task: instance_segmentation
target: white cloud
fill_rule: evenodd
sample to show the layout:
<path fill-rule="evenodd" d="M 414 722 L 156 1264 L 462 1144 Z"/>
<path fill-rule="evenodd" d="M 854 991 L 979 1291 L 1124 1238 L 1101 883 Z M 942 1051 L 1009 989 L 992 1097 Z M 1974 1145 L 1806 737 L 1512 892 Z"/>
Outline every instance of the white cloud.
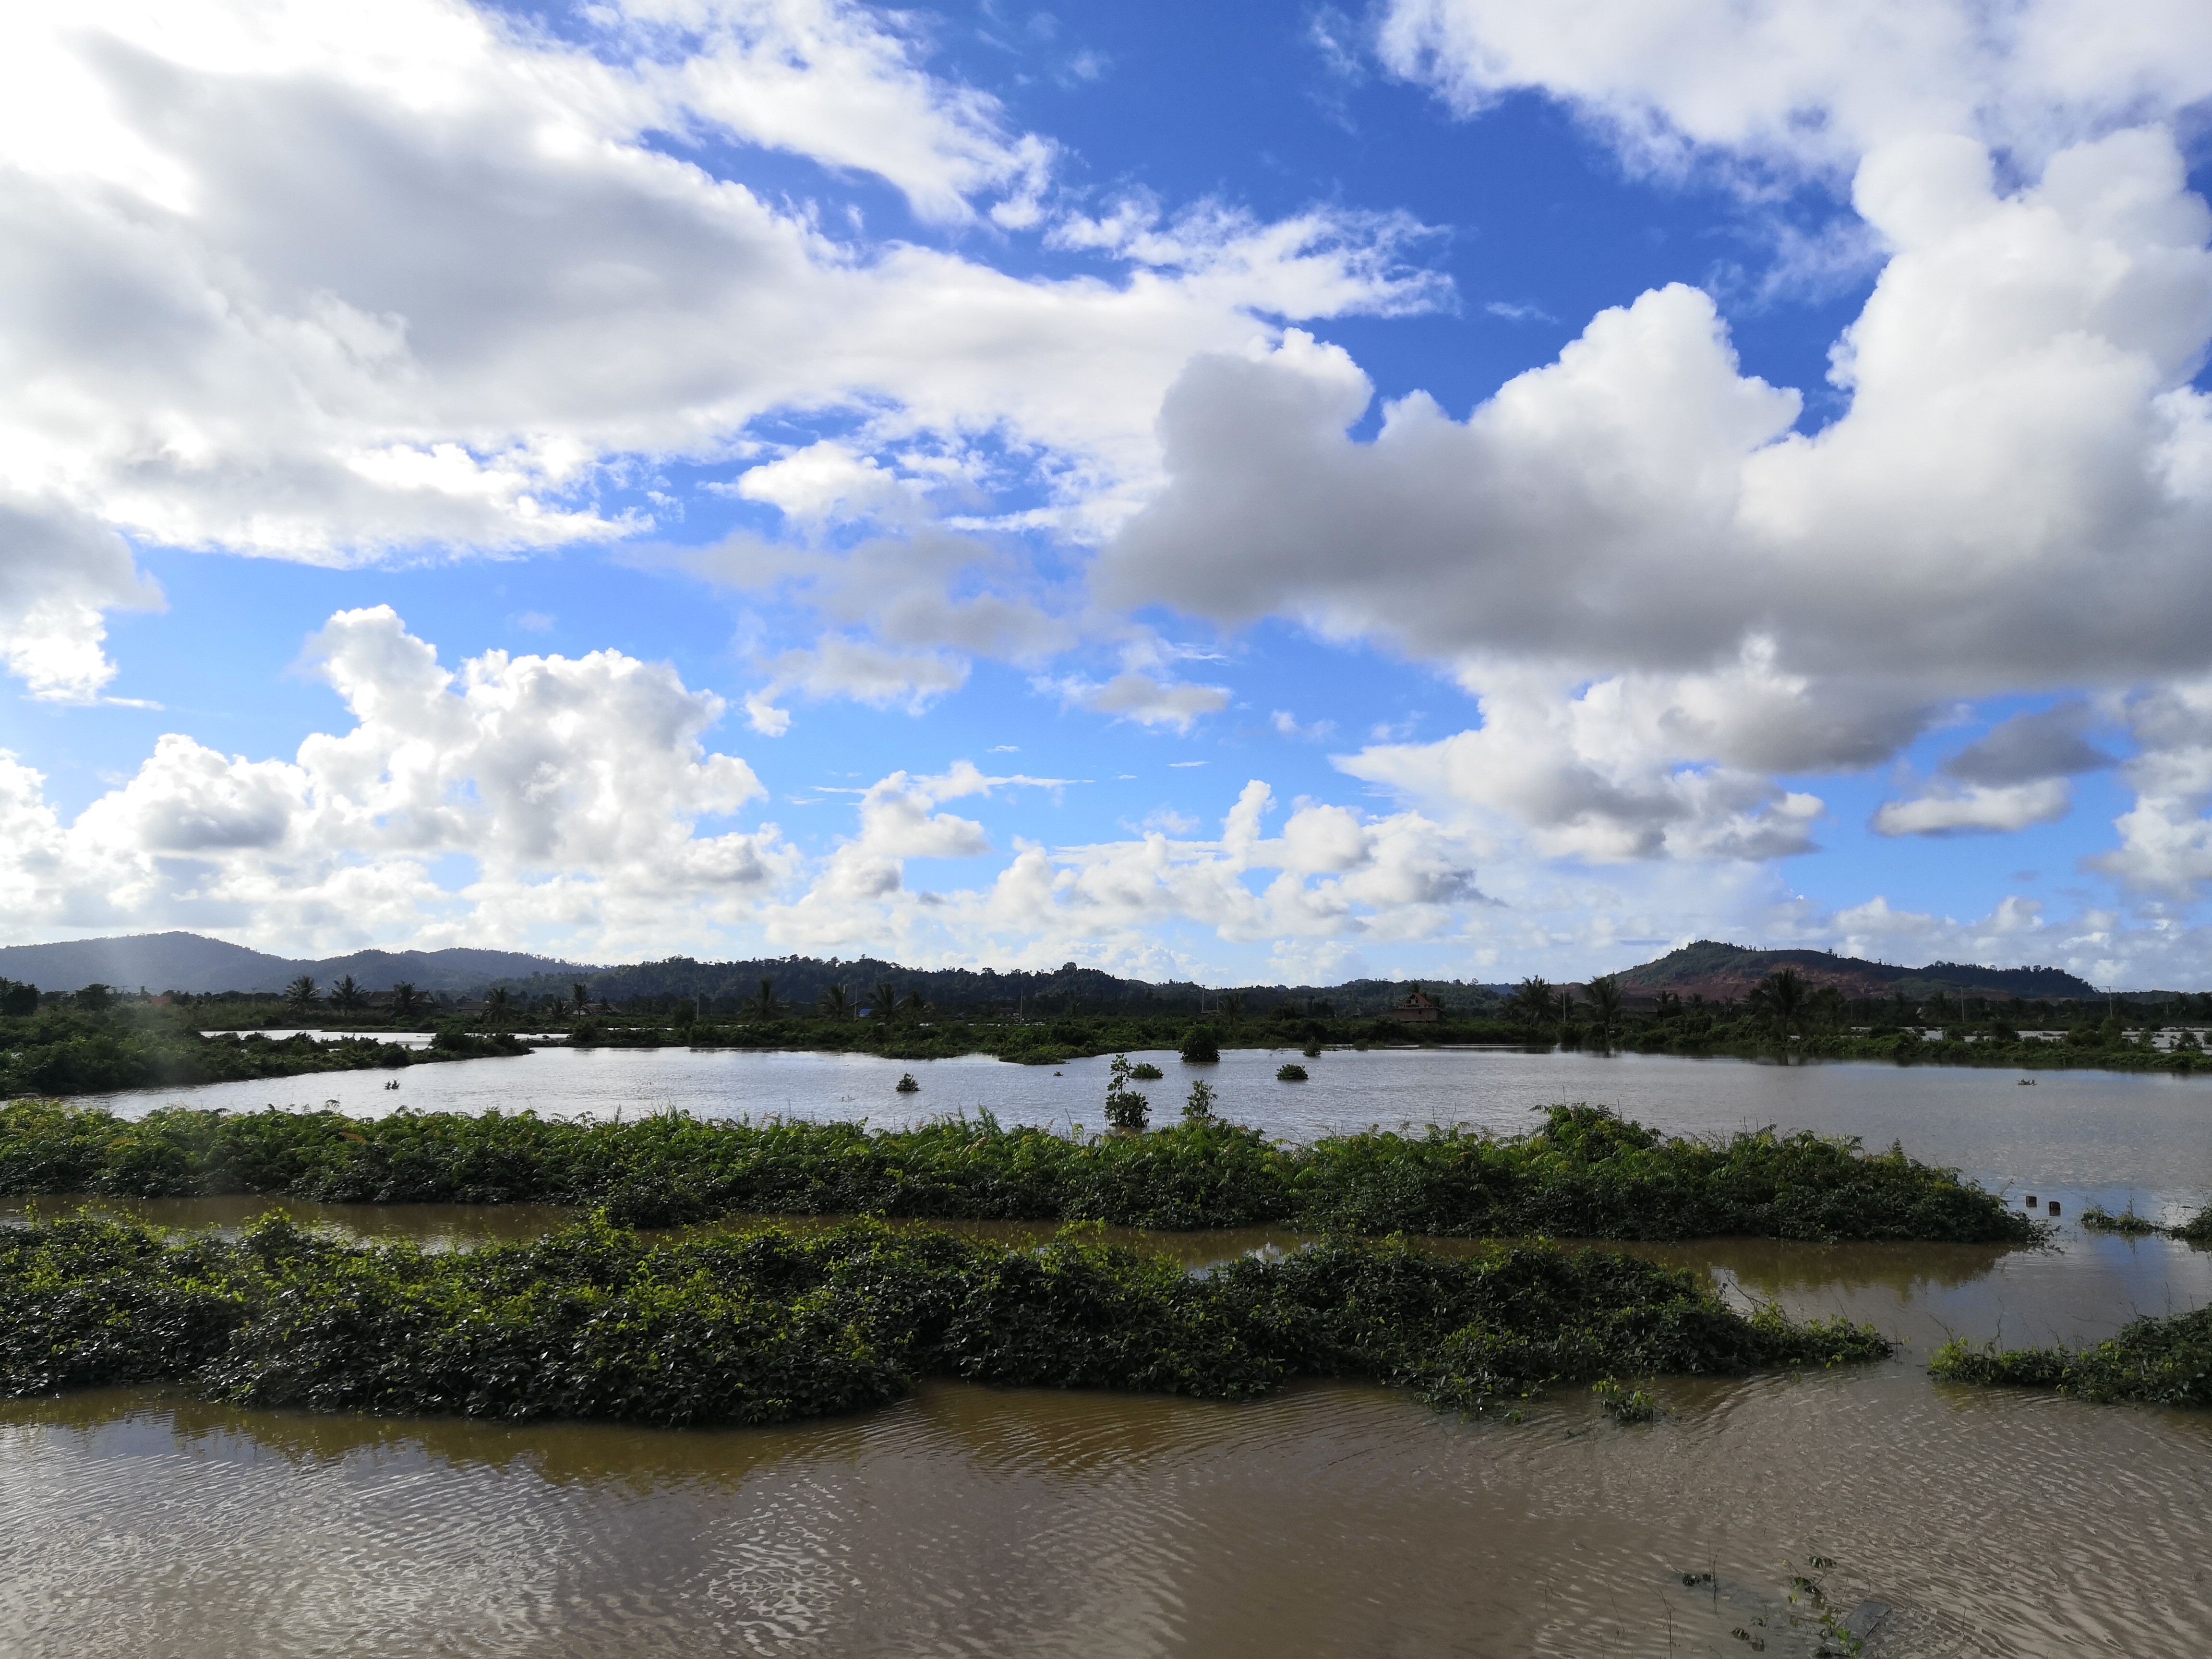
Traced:
<path fill-rule="evenodd" d="M 82 702 L 95 700 L 117 672 L 103 651 L 108 610 L 154 608 L 161 603 L 160 592 L 136 570 L 131 550 L 122 538 L 59 501 L 11 499 L 0 491 L 0 662 L 39 700 Z"/>
<path fill-rule="evenodd" d="M 43 801 L 39 776 L 10 759 L 0 770 L 13 837 L 0 867 L 18 934 L 58 927 L 195 925 L 303 948 L 398 939 L 418 944 L 520 943 L 550 927 L 568 945 L 618 948 L 737 915 L 795 866 L 775 830 L 700 834 L 700 821 L 734 814 L 763 793 L 744 761 L 706 750 L 702 738 L 724 712 L 718 698 L 685 690 L 672 670 L 608 651 L 574 659 L 486 653 L 451 672 L 385 607 L 338 613 L 312 645 L 312 658 L 356 718 L 349 731 L 308 736 L 290 762 L 222 755 L 182 734 L 166 734 L 138 771 L 64 827 Z M 459 857 L 473 872 L 450 891 L 435 880 L 435 866 Z"/>
<path fill-rule="evenodd" d="M 1945 702 L 2005 692 L 2123 684 L 2200 668 L 2212 651 L 2196 620 L 2212 605 L 2212 403 L 2187 385 L 2212 336 L 2212 214 L 2189 191 L 2170 136 L 2133 130 L 2054 155 L 2038 185 L 2000 194 L 1983 150 L 1962 138 L 1901 142 L 1869 157 L 1856 178 L 1859 205 L 1896 251 L 1834 356 L 1848 410 L 1813 436 L 1794 431 L 1799 396 L 1741 374 L 1708 297 L 1674 286 L 1601 314 L 1555 362 L 1518 377 L 1460 422 L 1418 392 L 1390 404 L 1371 443 L 1347 437 L 1371 392 L 1347 356 L 1293 332 L 1274 350 L 1198 360 L 1171 392 L 1162 419 L 1171 483 L 1101 560 L 1099 591 L 1120 605 L 1167 603 L 1225 622 L 1289 614 L 1337 638 L 1372 637 L 1449 666 L 1484 700 L 1486 727 L 1419 752 L 1381 745 L 1348 764 L 1358 775 L 1510 812 L 1553 851 L 1589 857 L 1765 855 L 1804 846 L 1808 817 L 1769 781 L 1775 774 L 1863 768 L 1892 755 Z M 2052 806 L 2049 789 L 1971 809 L 2027 823 Z"/>
<path fill-rule="evenodd" d="M 2071 787 L 2063 777 L 2006 786 L 1972 786 L 1962 791 L 1940 791 L 1908 800 L 1883 803 L 1872 817 L 1871 826 L 1881 836 L 1939 835 L 1966 831 L 2010 832 L 2063 818 L 2071 805 Z"/>
<path fill-rule="evenodd" d="M 1405 308 L 1435 298 L 1435 279 L 1402 263 L 1405 224 L 1319 213 L 1267 224 L 1212 212 L 1130 242 L 1121 280 L 1022 280 L 974 259 L 904 243 L 839 242 L 802 203 L 781 208 L 683 159 L 691 139 L 764 143 L 886 177 L 929 216 L 1034 217 L 1050 148 L 1010 129 L 993 100 L 927 74 L 903 22 L 837 0 L 647 3 L 590 13 L 601 33 L 586 51 L 456 0 L 398 0 L 374 10 L 244 0 L 98 0 L 63 12 L 18 6 L 0 15 L 0 489 L 158 543 L 331 562 L 443 548 L 511 552 L 646 531 L 646 520 L 604 501 L 635 458 L 737 459 L 748 422 L 772 410 L 832 410 L 860 422 L 843 478 L 785 457 L 752 486 L 803 518 L 859 489 L 876 507 L 902 485 L 875 454 L 925 436 L 953 450 L 988 438 L 1041 500 L 1041 520 L 1090 532 L 1127 515 L 1158 472 L 1152 424 L 1161 392 L 1190 354 L 1269 338 L 1273 319 Z M 77 696 L 102 674 L 82 617 L 141 593 L 116 575 L 112 548 L 81 551 L 76 578 L 53 578 L 33 637 L 56 642 L 16 668 Z"/>
<path fill-rule="evenodd" d="M 1864 153 L 1900 137 L 1936 131 L 1977 137 L 2039 159 L 2051 149 L 2131 121 L 2168 115 L 2212 94 L 2212 16 L 2191 0 L 2142 0 L 2120 8 L 2085 0 L 1583 0 L 1534 7 L 1504 0 L 1390 0 L 1379 21 L 1378 48 L 1394 72 L 1431 83 L 1462 112 L 1474 112 L 1515 89 L 1539 89 L 1578 107 L 1644 165 L 1678 166 L 1697 152 L 1715 150 L 1784 167 L 1849 170 Z"/>

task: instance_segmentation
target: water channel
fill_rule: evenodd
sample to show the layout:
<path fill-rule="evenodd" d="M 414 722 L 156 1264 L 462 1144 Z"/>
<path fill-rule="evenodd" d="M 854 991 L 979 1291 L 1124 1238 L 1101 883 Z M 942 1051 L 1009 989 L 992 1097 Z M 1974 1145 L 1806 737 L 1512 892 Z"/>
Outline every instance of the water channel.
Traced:
<path fill-rule="evenodd" d="M 1305 1085 L 1272 1080 L 1284 1054 L 1232 1054 L 1211 1072 L 1231 1115 L 1291 1139 L 1373 1122 L 1458 1121 L 1516 1130 L 1547 1101 L 1593 1099 L 1678 1133 L 1778 1124 L 1889 1142 L 2065 1208 L 2053 1248 L 1817 1246 L 1716 1240 L 1651 1251 L 1714 1273 L 1729 1294 L 1872 1321 L 1905 1345 L 1890 1364 L 1826 1374 L 1653 1384 L 1666 1412 L 1649 1426 L 1614 1425 L 1579 1393 L 1551 1398 L 1520 1424 L 1450 1418 L 1390 1389 L 1304 1384 L 1256 1406 L 939 1384 L 871 1415 L 768 1431 L 658 1432 L 582 1424 L 509 1426 L 236 1411 L 151 1389 L 0 1404 L 0 1655 L 1376 1655 L 1813 1654 L 1822 1640 L 1802 1576 L 1839 1612 L 1884 1604 L 1875 1655 L 2198 1655 L 2212 1645 L 2212 1416 L 1935 1385 L 1925 1358 L 1952 1334 L 2026 1343 L 2101 1338 L 2130 1317 L 2212 1303 L 2212 1255 L 2169 1241 L 2084 1235 L 2071 1221 L 2087 1200 L 2178 1218 L 2212 1199 L 2212 1080 L 2047 1072 L 2029 1089 L 2008 1073 L 1479 1053 L 1325 1054 Z M 435 1107 L 900 1116 L 982 1107 L 1011 1121 L 1096 1121 L 1103 1062 L 1051 1067 L 673 1051 L 565 1053 L 408 1069 L 392 1092 L 380 1074 L 301 1079 L 297 1104 Z M 286 1207 L 342 1230 L 457 1245 L 541 1232 L 558 1211 Z M 1196 1264 L 1297 1238 L 1257 1231 L 1139 1237 Z M 173 1224 L 232 1225 L 264 1204 L 212 1200 L 128 1206 Z M 288 1103 L 267 1084 L 190 1091 L 191 1103 Z M 1184 1068 L 1158 1055 L 1155 1112 L 1180 1100 Z M 890 1092 L 902 1069 L 924 1083 L 918 1103 Z"/>

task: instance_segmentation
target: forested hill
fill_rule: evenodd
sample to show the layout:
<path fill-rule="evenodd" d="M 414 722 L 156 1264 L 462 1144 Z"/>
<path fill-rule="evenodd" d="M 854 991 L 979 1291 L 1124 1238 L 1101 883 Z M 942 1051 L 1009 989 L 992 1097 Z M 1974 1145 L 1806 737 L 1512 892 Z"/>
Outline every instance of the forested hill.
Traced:
<path fill-rule="evenodd" d="M 403 981 L 427 992 L 467 992 L 501 978 L 590 973 L 553 958 L 509 951 L 458 947 L 430 952 L 368 950 L 318 960 L 285 958 L 184 931 L 154 934 L 0 947 L 0 976 L 53 991 L 73 991 L 94 982 L 123 989 L 202 993 L 278 991 L 304 973 L 325 987 L 349 974 L 364 991 L 380 991 Z"/>
<path fill-rule="evenodd" d="M 1910 968 L 1811 950 L 1760 951 L 1702 939 L 1620 975 L 1624 989 L 1651 996 L 1664 990 L 1686 999 L 1695 994 L 1717 1001 L 1740 1000 L 1763 978 L 1789 966 L 1814 986 L 1832 985 L 1852 998 L 1885 998 L 1899 993 L 1917 1001 L 1939 993 L 2027 1000 L 2087 999 L 2099 994 L 2095 987 L 2065 971 L 2047 966 L 2005 969 L 1945 962 Z"/>
<path fill-rule="evenodd" d="M 551 973 L 503 981 L 520 998 L 568 994 L 572 981 L 586 982 L 592 996 L 619 1005 L 641 999 L 690 999 L 703 1011 L 728 1015 L 769 980 L 775 1000 L 798 1008 L 811 1007 L 831 986 L 842 988 L 858 1006 L 870 1006 L 876 986 L 888 983 L 901 1000 L 917 991 L 932 1006 L 949 1010 L 1042 1012 L 1176 1012 L 1218 1009 L 1226 994 L 1241 995 L 1248 1010 L 1259 1014 L 1283 1003 L 1323 1004 L 1338 1016 L 1376 1013 L 1404 999 L 1409 985 L 1389 980 L 1358 980 L 1328 987 L 1250 986 L 1231 992 L 1186 981 L 1155 983 L 1127 979 L 1071 963 L 1050 970 L 916 969 L 872 957 L 825 960 L 798 957 L 708 963 L 680 957 L 568 976 Z M 1424 981 L 1423 989 L 1452 1012 L 1485 1012 L 1497 1006 L 1504 988 L 1454 981 Z"/>

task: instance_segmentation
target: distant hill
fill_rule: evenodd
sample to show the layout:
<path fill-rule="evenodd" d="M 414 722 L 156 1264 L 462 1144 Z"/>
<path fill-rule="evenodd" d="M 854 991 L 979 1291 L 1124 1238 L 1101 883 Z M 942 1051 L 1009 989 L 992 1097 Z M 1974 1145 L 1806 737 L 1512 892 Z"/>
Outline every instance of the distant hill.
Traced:
<path fill-rule="evenodd" d="M 1699 994 L 1708 1000 L 1741 1000 L 1762 979 L 1788 965 L 1814 987 L 1832 985 L 1852 998 L 1885 998 L 1899 992 L 1918 1000 L 1937 993 L 2025 1000 L 2088 999 L 2100 994 L 2094 987 L 2063 969 L 2045 967 L 2005 969 L 1940 962 L 1917 968 L 1876 963 L 1813 950 L 1759 951 L 1703 939 L 1620 975 L 1624 989 L 1651 996 L 1666 990 L 1684 998 Z"/>
<path fill-rule="evenodd" d="M 52 990 L 73 990 L 96 981 L 126 989 L 189 992 L 277 991 L 304 972 L 325 986 L 349 974 L 366 990 L 382 990 L 404 981 L 429 993 L 476 990 L 495 981 L 544 975 L 587 975 L 599 970 L 532 954 L 457 947 L 432 952 L 364 951 L 319 960 L 290 960 L 184 931 L 163 933 L 0 948 L 0 975 Z"/>

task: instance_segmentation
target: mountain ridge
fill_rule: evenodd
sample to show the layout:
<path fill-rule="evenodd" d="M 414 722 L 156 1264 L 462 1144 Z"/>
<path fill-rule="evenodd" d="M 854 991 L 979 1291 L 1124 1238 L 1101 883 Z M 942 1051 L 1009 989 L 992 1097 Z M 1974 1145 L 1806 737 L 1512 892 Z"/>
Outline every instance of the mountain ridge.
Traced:
<path fill-rule="evenodd" d="M 1619 975 L 1624 990 L 1655 995 L 1663 990 L 1685 998 L 1698 994 L 1709 1000 L 1738 1000 L 1766 975 L 1790 966 L 1814 988 L 1832 985 L 1850 998 L 1884 998 L 1899 992 L 1917 1000 L 1937 992 L 2022 1000 L 2084 1000 L 2102 994 L 2095 987 L 2063 970 L 2048 966 L 2006 969 L 1942 962 L 1911 968 L 1808 949 L 1758 950 L 1712 940 L 1698 940 Z"/>
<path fill-rule="evenodd" d="M 195 993 L 278 991 L 304 973 L 325 986 L 349 974 L 365 991 L 381 991 L 403 980 L 426 992 L 466 992 L 501 979 L 574 972 L 588 975 L 602 969 L 527 953 L 456 946 L 436 951 L 366 950 L 313 960 L 286 958 L 186 931 L 0 947 L 0 976 L 39 985 L 48 990 L 72 990 L 96 982 L 119 988 Z"/>
<path fill-rule="evenodd" d="M 1218 992 L 1193 981 L 1143 982 L 1069 963 L 1056 969 L 915 969 L 868 957 L 848 961 L 793 957 L 708 963 L 681 956 L 617 967 L 580 963 L 529 953 L 455 946 L 435 951 L 366 950 L 318 959 L 287 958 L 185 931 L 0 947 L 0 976 L 65 991 L 92 983 L 191 993 L 278 991 L 304 973 L 324 987 L 349 974 L 363 990 L 381 991 L 403 980 L 426 992 L 458 994 L 502 983 L 523 991 L 563 994 L 580 981 L 603 999 L 651 996 L 732 999 L 750 994 L 762 977 L 775 979 L 780 998 L 810 1002 L 831 983 L 863 994 L 880 979 L 951 1006 L 1041 1000 L 1099 1008 L 1135 1003 L 1196 1007 Z M 1814 986 L 1833 985 L 1851 998 L 1926 997 L 1937 992 L 2012 999 L 2084 1000 L 2101 994 L 2087 981 L 2054 967 L 1996 968 L 1943 962 L 1908 968 L 1808 949 L 1761 950 L 1699 939 L 1618 975 L 1632 996 L 1698 995 L 1713 1001 L 1740 1000 L 1765 975 L 1789 965 Z M 1331 997 L 1363 1008 L 1395 1000 L 1412 981 L 1362 979 L 1330 986 L 1247 985 L 1262 1007 L 1289 999 Z M 1492 1004 L 1510 986 L 1425 978 L 1458 1006 Z"/>

